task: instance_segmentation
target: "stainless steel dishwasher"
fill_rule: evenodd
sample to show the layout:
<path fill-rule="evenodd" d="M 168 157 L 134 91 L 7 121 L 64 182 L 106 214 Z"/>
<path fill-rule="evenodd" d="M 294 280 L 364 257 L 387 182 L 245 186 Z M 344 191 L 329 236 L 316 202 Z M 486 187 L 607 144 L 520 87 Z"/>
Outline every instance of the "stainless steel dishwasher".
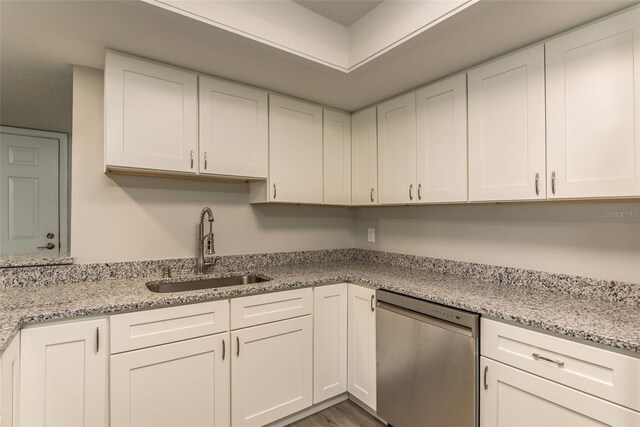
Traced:
<path fill-rule="evenodd" d="M 377 294 L 377 394 L 377 414 L 394 427 L 475 427 L 479 425 L 479 315 L 390 292 L 379 290 Z"/>

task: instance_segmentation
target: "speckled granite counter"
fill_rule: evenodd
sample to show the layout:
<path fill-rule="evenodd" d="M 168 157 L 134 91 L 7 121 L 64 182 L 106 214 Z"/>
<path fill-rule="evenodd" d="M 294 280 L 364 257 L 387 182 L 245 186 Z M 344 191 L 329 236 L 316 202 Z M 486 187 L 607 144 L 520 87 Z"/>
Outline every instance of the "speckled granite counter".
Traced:
<path fill-rule="evenodd" d="M 251 268 L 250 272 L 270 276 L 272 281 L 257 284 L 177 293 L 156 294 L 148 291 L 145 284 L 150 278 L 119 279 L 45 286 L 11 287 L 0 289 L 0 353 L 23 324 L 41 321 L 113 313 L 132 310 L 240 296 L 308 286 L 335 281 L 354 281 L 497 318 L 508 320 L 577 338 L 640 354 L 640 311 L 638 306 L 537 288 L 456 276 L 359 260 L 344 260 L 319 263 L 297 264 Z"/>
<path fill-rule="evenodd" d="M 26 267 L 41 266 L 49 266 L 68 265 L 73 264 L 74 260 L 69 254 L 60 253 L 55 255 L 37 254 L 2 255 L 0 257 L 0 268 Z"/>

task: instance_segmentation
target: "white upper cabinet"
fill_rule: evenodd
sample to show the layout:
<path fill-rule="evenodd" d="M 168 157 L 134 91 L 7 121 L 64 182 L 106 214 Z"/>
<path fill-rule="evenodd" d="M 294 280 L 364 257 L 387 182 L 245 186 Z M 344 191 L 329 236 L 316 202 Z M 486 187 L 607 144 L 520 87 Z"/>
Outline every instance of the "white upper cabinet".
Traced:
<path fill-rule="evenodd" d="M 545 93 L 544 70 L 544 47 L 539 45 L 493 61 L 468 72 L 469 201 L 516 200 L 544 199 L 546 195 L 545 176 Z"/>
<path fill-rule="evenodd" d="M 196 172 L 198 136 L 197 122 L 198 110 L 197 76 L 193 73 L 111 52 L 107 52 L 105 70 L 105 166 L 109 167 L 181 172 Z"/>
<path fill-rule="evenodd" d="M 463 202 L 467 200 L 467 105 L 466 74 L 461 74 L 416 91 L 417 137 L 417 203 L 442 202 Z"/>
<path fill-rule="evenodd" d="M 379 204 L 403 204 L 414 203 L 417 199 L 416 188 L 416 104 L 415 91 L 378 105 L 378 154 Z"/>
<path fill-rule="evenodd" d="M 20 426 L 90 426 L 94 427 L 107 425 L 107 388 L 108 342 L 107 319 L 102 318 L 35 327 L 22 330 L 21 337 L 20 409 Z"/>
<path fill-rule="evenodd" d="M 199 173 L 228 176 L 241 176 L 253 178 L 268 178 L 268 119 L 267 92 L 245 86 L 207 77 L 199 76 Z"/>
<path fill-rule="evenodd" d="M 270 95 L 269 100 L 270 127 L 269 162 L 270 167 L 269 188 L 267 189 L 268 201 L 278 202 L 322 204 L 323 200 L 323 135 L 322 108 L 315 105 L 280 96 Z"/>
<path fill-rule="evenodd" d="M 640 196 L 640 8 L 630 11 L 568 33 L 546 43 L 547 99 L 548 198 L 611 197 Z"/>
<path fill-rule="evenodd" d="M 368 205 L 377 204 L 378 197 L 377 192 L 378 181 L 377 148 L 377 132 L 376 107 L 372 107 L 352 115 L 352 136 L 351 140 L 352 148 L 352 205 Z"/>
<path fill-rule="evenodd" d="M 324 204 L 339 205 L 351 205 L 351 116 L 347 114 L 325 109 L 323 121 L 323 130 Z"/>

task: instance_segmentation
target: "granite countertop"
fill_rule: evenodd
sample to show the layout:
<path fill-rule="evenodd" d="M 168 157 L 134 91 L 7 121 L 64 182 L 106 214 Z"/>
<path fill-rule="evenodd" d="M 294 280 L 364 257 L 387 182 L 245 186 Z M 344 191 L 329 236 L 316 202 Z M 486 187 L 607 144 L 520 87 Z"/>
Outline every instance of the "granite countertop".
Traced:
<path fill-rule="evenodd" d="M 537 328 L 640 354 L 640 311 L 633 305 L 515 285 L 500 284 L 474 279 L 364 261 L 341 261 L 254 268 L 249 272 L 272 277 L 271 281 L 256 284 L 174 293 L 156 294 L 146 289 L 145 282 L 158 278 L 119 279 L 56 285 L 0 289 L 0 354 L 4 349 L 22 325 L 42 321 L 114 313 L 148 308 L 234 297 L 296 288 L 337 281 L 352 281 L 455 307 L 495 318 L 502 319 Z M 230 274 L 221 272 L 211 276 L 222 276 Z"/>
<path fill-rule="evenodd" d="M 34 254 L 0 255 L 0 268 L 28 267 L 39 266 L 45 266 L 68 265 L 73 263 L 74 259 L 67 253 L 49 254 L 37 253 Z"/>

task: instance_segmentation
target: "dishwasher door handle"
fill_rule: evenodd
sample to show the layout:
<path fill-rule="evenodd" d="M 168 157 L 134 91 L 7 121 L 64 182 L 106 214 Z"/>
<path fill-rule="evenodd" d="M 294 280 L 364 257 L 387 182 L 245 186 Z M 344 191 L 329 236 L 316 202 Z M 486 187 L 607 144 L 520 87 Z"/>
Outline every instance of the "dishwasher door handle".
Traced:
<path fill-rule="evenodd" d="M 399 315 L 409 317 L 421 322 L 423 322 L 434 326 L 443 328 L 466 336 L 473 337 L 473 333 L 472 330 L 464 326 L 459 325 L 426 315 L 409 310 L 384 302 L 378 300 L 378 308 L 390 311 Z"/>

